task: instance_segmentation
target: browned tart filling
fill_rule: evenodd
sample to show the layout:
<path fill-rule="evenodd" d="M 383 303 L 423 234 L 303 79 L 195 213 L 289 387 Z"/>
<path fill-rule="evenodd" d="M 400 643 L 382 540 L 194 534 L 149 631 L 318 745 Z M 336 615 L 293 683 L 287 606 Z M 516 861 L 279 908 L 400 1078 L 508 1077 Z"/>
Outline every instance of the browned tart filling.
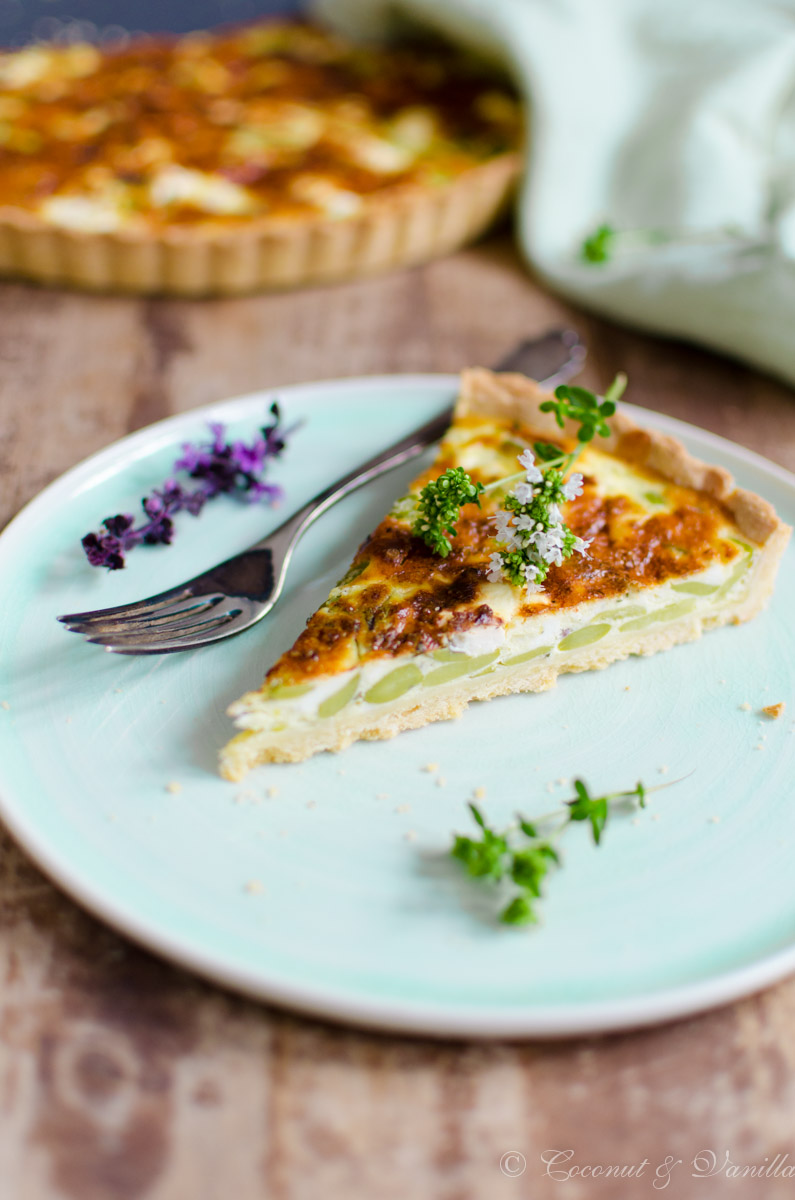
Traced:
<path fill-rule="evenodd" d="M 420 44 L 383 48 L 356 46 L 309 24 L 271 22 L 214 34 L 194 34 L 176 39 L 150 39 L 102 51 L 87 43 L 63 47 L 36 45 L 0 55 L 0 213 L 21 209 L 53 227 L 86 233 L 156 232 L 175 227 L 235 227 L 260 218 L 275 222 L 352 218 L 373 204 L 421 189 L 439 189 L 477 166 L 517 151 L 521 135 L 519 106 L 505 83 L 466 55 L 444 46 Z"/>

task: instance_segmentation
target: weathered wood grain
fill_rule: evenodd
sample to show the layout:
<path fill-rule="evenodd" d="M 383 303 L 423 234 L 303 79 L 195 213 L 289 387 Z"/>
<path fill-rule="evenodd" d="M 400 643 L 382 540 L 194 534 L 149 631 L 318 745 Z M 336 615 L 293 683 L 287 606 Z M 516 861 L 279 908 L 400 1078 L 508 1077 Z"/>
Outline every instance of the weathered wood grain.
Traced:
<path fill-rule="evenodd" d="M 688 1199 L 792 1197 L 793 1179 L 692 1179 L 690 1162 L 701 1148 L 753 1165 L 795 1150 L 795 980 L 710 1015 L 644 1033 L 554 1045 L 459 1045 L 369 1035 L 282 1014 L 226 994 L 150 957 L 92 920 L 47 883 L 4 834 L 0 835 L 0 1196 L 4 1200 L 334 1200 L 471 1200 L 508 1198 L 613 1200 L 654 1195 L 654 1169 L 667 1158 L 681 1159 L 664 1194 Z M 584 315 L 545 294 L 518 266 L 506 241 L 498 240 L 432 265 L 376 280 L 302 293 L 196 304 L 79 296 L 5 285 L 0 292 L 0 524 L 62 470 L 130 429 L 221 396 L 306 379 L 396 371 L 453 370 L 466 363 L 493 361 L 518 338 L 565 321 L 582 331 L 592 347 L 585 381 L 603 387 L 620 367 L 631 375 L 629 400 L 700 423 L 795 469 L 795 398 L 789 388 L 703 351 L 634 334 Z M 549 1148 L 571 1149 L 578 1164 L 648 1164 L 640 1178 L 557 1182 L 545 1176 L 540 1154 Z M 526 1173 L 511 1179 L 499 1172 L 500 1157 L 511 1150 L 526 1156 Z"/>

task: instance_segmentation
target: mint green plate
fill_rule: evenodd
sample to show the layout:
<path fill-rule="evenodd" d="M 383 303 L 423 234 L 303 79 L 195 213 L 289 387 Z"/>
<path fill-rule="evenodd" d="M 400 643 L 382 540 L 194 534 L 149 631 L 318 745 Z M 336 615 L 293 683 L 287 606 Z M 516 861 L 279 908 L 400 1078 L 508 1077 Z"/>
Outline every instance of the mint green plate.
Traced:
<path fill-rule="evenodd" d="M 723 629 L 664 654 L 562 679 L 555 691 L 474 705 L 462 718 L 297 765 L 262 767 L 237 786 L 215 774 L 216 753 L 231 732 L 226 705 L 261 680 L 264 670 L 294 638 L 360 542 L 414 472 L 388 476 L 332 510 L 301 542 L 281 604 L 261 626 L 226 643 L 178 656 L 117 658 L 65 631 L 54 619 L 60 613 L 120 603 L 169 587 L 255 540 L 281 519 L 277 512 L 220 499 L 198 520 L 184 515 L 173 547 L 136 550 L 127 570 L 110 575 L 87 567 L 78 539 L 109 513 L 135 509 L 141 495 L 166 475 L 181 441 L 201 435 L 206 418 L 224 419 L 246 434 L 261 421 L 272 396 L 260 393 L 165 421 L 106 449 L 49 486 L 0 536 L 0 718 L 0 815 L 32 858 L 77 901 L 150 949 L 245 993 L 321 1015 L 393 1030 L 478 1036 L 557 1036 L 635 1026 L 694 1012 L 759 989 L 795 969 L 795 745 L 791 680 L 795 674 L 795 556 L 788 550 L 770 609 L 746 626 Z M 482 786 L 486 813 L 501 824 L 520 809 L 539 815 L 572 793 L 560 780 L 578 776 L 600 790 L 688 778 L 655 796 L 642 814 L 616 816 L 597 850 L 584 827 L 571 828 L 564 843 L 565 867 L 550 879 L 540 927 L 517 931 L 494 923 L 497 900 L 488 888 L 464 881 L 447 855 L 452 831 L 470 827 L 465 801 Z M 450 403 L 457 381 L 448 375 L 358 379 L 281 390 L 286 419 L 307 419 L 275 471 L 293 509 L 337 476 Z M 725 465 L 795 524 L 795 478 L 739 447 L 673 420 L 635 410 L 636 419 L 675 434 L 700 456 Z M 760 719 L 760 707 L 783 699 L 790 706 L 778 722 Z M 444 786 L 422 766 L 438 762 Z"/>

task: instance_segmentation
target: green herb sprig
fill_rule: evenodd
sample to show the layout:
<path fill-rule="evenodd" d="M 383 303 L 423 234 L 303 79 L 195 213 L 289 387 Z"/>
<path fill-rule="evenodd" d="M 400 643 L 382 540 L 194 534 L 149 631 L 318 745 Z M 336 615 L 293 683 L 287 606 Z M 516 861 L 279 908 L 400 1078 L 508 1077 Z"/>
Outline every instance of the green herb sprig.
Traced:
<path fill-rule="evenodd" d="M 606 262 L 611 258 L 614 251 L 616 236 L 616 230 L 608 224 L 604 223 L 595 229 L 593 233 L 584 239 L 581 248 L 581 258 L 586 262 L 593 264 L 598 264 Z"/>
<path fill-rule="evenodd" d="M 610 436 L 607 420 L 615 411 L 616 403 L 626 387 L 626 376 L 620 373 L 602 398 L 582 387 L 558 386 L 552 399 L 541 404 L 541 411 L 554 413 L 557 424 L 563 429 L 567 419 L 578 423 L 578 448 L 566 454 L 549 442 L 537 441 L 518 457 L 523 470 L 483 486 L 473 481 L 463 468 L 450 468 L 423 488 L 416 500 L 410 497 L 398 503 L 393 511 L 397 517 L 412 516 L 412 532 L 443 558 L 450 554 L 461 507 L 468 502 L 480 503 L 480 494 L 517 485 L 504 497 L 497 515 L 497 550 L 490 555 L 488 577 L 492 582 L 504 578 L 513 585 L 536 591 L 543 585 L 550 566 L 586 549 L 587 543 L 575 536 L 562 519 L 560 504 L 577 496 L 582 487 L 582 475 L 567 476 L 586 444 L 597 435 Z"/>
<path fill-rule="evenodd" d="M 577 822 L 589 822 L 595 846 L 600 845 L 609 819 L 620 805 L 645 808 L 647 795 L 681 781 L 677 780 L 649 789 L 640 781 L 631 789 L 592 797 L 584 781 L 577 778 L 574 782 L 575 796 L 557 809 L 531 821 L 517 813 L 517 822 L 501 832 L 491 828 L 479 808 L 471 802 L 468 807 L 480 831 L 479 836 L 455 835 L 450 854 L 463 865 L 469 876 L 496 884 L 508 879 L 519 889 L 499 913 L 500 922 L 511 925 L 537 924 L 536 902 L 542 897 L 542 889 L 550 870 L 563 864 L 556 843 L 570 825 Z"/>
<path fill-rule="evenodd" d="M 540 412 L 553 412 L 558 426 L 563 429 L 567 418 L 578 422 L 580 426 L 576 436 L 578 441 L 583 444 L 591 441 L 597 432 L 601 437 L 608 437 L 611 432 L 606 420 L 615 413 L 616 405 L 627 385 L 627 376 L 621 372 L 613 381 L 602 399 L 589 390 L 581 387 L 562 385 L 555 390 L 555 399 L 540 404 Z M 537 443 L 534 447 L 538 455 L 537 445 L 541 445 L 546 453 L 549 448 L 546 443 Z"/>
<path fill-rule="evenodd" d="M 457 531 L 455 525 L 460 515 L 460 510 L 465 504 L 474 503 L 480 507 L 480 494 L 485 489 L 481 483 L 474 483 L 467 472 L 461 467 L 449 468 L 435 480 L 430 481 L 421 491 L 417 504 L 418 511 L 413 526 L 413 532 L 424 540 L 431 549 L 443 557 L 447 557 L 452 549 L 450 538 L 456 536 Z"/>

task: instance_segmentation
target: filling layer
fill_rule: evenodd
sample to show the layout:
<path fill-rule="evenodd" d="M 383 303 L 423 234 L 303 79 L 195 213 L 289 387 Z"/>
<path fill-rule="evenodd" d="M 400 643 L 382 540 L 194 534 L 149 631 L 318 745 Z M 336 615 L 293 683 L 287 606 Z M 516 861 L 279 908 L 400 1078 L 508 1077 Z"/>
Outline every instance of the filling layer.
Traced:
<path fill-rule="evenodd" d="M 366 714 L 414 694 L 420 703 L 424 691 L 522 665 L 534 661 L 552 660 L 559 664 L 576 652 L 603 641 L 609 645 L 647 630 L 651 632 L 689 616 L 706 617 L 740 601 L 748 592 L 759 552 L 748 543 L 737 540 L 743 553 L 729 563 L 716 562 L 695 577 L 674 579 L 656 588 L 635 589 L 616 597 L 543 613 L 512 626 L 499 623 L 454 634 L 447 647 L 424 654 L 369 659 L 357 669 L 292 685 L 276 685 L 247 697 L 232 709 L 240 728 L 274 732 L 310 726 L 348 710 Z"/>

